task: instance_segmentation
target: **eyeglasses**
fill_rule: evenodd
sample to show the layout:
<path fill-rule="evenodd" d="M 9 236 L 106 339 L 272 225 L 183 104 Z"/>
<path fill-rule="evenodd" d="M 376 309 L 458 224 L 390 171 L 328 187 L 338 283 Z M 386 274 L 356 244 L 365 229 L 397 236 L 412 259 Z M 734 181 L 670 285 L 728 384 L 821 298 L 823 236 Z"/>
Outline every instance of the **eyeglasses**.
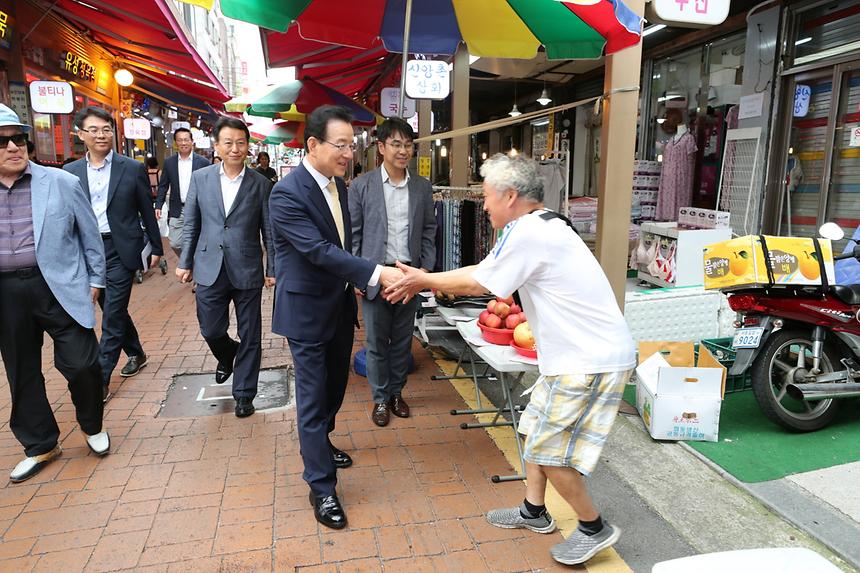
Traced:
<path fill-rule="evenodd" d="M 411 142 L 404 143 L 398 140 L 392 140 L 394 141 L 384 142 L 384 145 L 388 146 L 397 151 L 405 150 L 408 152 L 414 152 L 415 145 Z"/>
<path fill-rule="evenodd" d="M 96 127 L 92 127 L 85 129 L 80 130 L 86 132 L 93 137 L 97 137 L 98 135 L 109 136 L 113 135 L 114 131 L 112 127 L 104 127 L 100 129 Z"/>
<path fill-rule="evenodd" d="M 348 144 L 339 144 L 330 142 L 326 140 L 322 140 L 322 141 L 331 145 L 337 149 L 341 153 L 345 153 L 348 148 L 351 152 L 355 152 L 357 148 L 356 144 L 352 143 Z"/>
<path fill-rule="evenodd" d="M 21 147 L 25 146 L 28 140 L 28 137 L 26 133 L 21 133 L 13 135 L 9 136 L 0 136 L 0 149 L 4 149 L 7 148 L 10 141 L 16 145 L 17 147 Z"/>

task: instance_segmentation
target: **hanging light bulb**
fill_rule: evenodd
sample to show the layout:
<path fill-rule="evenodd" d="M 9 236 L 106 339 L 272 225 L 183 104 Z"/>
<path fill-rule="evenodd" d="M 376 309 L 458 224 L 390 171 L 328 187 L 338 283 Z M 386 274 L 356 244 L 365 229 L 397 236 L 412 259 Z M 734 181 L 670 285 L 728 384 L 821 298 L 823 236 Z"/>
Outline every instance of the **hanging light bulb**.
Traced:
<path fill-rule="evenodd" d="M 517 94 L 517 85 L 515 81 L 514 90 L 514 103 L 512 108 L 508 115 L 512 117 L 516 117 L 520 115 L 521 115 L 521 113 L 518 109 L 517 104 L 516 106 Z"/>
<path fill-rule="evenodd" d="M 553 100 L 549 96 L 545 85 L 539 97 L 536 101 L 542 106 L 545 106 Z"/>
<path fill-rule="evenodd" d="M 117 84 L 123 87 L 127 87 L 133 84 L 134 78 L 133 74 L 128 70 L 124 68 L 118 68 L 114 74 L 114 78 Z"/>
<path fill-rule="evenodd" d="M 444 158 L 445 157 L 447 157 L 447 150 L 446 146 L 442 145 L 440 149 L 440 156 Z"/>
<path fill-rule="evenodd" d="M 486 160 L 487 158 L 487 154 L 488 153 L 484 152 L 482 154 L 482 160 Z"/>
<path fill-rule="evenodd" d="M 518 152 L 517 152 L 516 148 L 512 147 L 509 153 L 510 156 L 513 157 L 517 156 Z"/>

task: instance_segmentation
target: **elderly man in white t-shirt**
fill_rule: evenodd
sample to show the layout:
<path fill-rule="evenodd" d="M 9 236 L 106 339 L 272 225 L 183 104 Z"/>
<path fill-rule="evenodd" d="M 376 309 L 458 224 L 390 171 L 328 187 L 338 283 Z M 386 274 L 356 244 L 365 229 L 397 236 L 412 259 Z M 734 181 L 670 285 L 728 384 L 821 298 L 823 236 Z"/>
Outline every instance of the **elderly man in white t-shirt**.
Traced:
<path fill-rule="evenodd" d="M 543 187 L 534 160 L 497 154 L 482 165 L 484 205 L 494 228 L 504 230 L 490 254 L 477 265 L 442 273 L 427 273 L 400 264 L 405 278 L 386 290 L 386 297 L 393 301 L 410 298 L 423 289 L 432 288 L 463 295 L 477 295 L 489 292 L 505 299 L 517 291 L 536 341 L 540 375 L 517 429 L 524 435 L 527 484 L 525 499 L 521 507 L 489 511 L 487 518 L 491 524 L 505 528 L 524 528 L 545 534 L 555 530 L 555 521 L 546 510 L 544 500 L 547 478 L 575 510 L 579 518 L 578 531 L 550 551 L 555 560 L 565 564 L 580 564 L 617 541 L 620 529 L 602 520 L 587 491 L 583 478 L 593 471 L 618 409 L 621 395 L 635 365 L 634 344 L 612 290 L 598 262 L 565 218 L 543 208 Z"/>

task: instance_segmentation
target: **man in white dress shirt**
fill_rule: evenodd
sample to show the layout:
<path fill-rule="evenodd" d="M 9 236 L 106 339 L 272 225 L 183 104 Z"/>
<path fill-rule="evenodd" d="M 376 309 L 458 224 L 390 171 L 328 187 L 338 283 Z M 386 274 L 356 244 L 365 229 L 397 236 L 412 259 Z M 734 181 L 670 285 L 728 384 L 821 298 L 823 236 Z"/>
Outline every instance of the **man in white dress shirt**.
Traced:
<path fill-rule="evenodd" d="M 223 162 L 193 172 L 184 211 L 183 243 L 176 275 L 182 283 L 196 281 L 197 314 L 202 334 L 218 362 L 214 380 L 220 385 L 233 375 L 232 390 L 237 418 L 249 416 L 255 412 L 253 400 L 257 392 L 261 355 L 261 298 L 263 285 L 274 286 L 274 252 L 272 247 L 268 209 L 268 201 L 272 183 L 261 174 L 245 167 L 250 137 L 246 124 L 235 118 L 220 118 L 213 131 L 216 150 Z M 230 301 L 235 305 L 239 342 L 228 336 Z M 261 237 L 265 247 L 267 264 L 264 276 Z"/>
<path fill-rule="evenodd" d="M 204 156 L 194 153 L 194 145 L 191 131 L 185 127 L 174 130 L 173 136 L 178 152 L 165 160 L 161 178 L 158 185 L 158 192 L 155 204 L 157 219 L 161 218 L 163 205 L 167 199 L 168 189 L 170 190 L 168 213 L 168 237 L 171 248 L 178 256 L 181 250 L 182 240 L 182 231 L 184 223 L 183 211 L 190 185 L 192 172 L 211 164 Z"/>

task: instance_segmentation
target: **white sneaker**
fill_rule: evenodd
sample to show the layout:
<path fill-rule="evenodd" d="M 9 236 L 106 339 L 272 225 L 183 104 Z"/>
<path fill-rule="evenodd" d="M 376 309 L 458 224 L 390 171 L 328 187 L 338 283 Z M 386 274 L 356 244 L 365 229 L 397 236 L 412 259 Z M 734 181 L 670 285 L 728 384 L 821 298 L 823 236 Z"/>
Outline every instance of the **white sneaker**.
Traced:
<path fill-rule="evenodd" d="M 10 474 L 10 480 L 14 483 L 20 483 L 34 476 L 38 473 L 49 463 L 60 456 L 61 452 L 61 448 L 58 444 L 49 452 L 35 456 L 26 458 L 17 464 Z"/>
<path fill-rule="evenodd" d="M 105 430 L 101 432 L 91 436 L 87 434 L 86 439 L 87 443 L 91 451 L 98 456 L 104 456 L 109 452 L 110 446 L 110 439 L 108 434 Z"/>

